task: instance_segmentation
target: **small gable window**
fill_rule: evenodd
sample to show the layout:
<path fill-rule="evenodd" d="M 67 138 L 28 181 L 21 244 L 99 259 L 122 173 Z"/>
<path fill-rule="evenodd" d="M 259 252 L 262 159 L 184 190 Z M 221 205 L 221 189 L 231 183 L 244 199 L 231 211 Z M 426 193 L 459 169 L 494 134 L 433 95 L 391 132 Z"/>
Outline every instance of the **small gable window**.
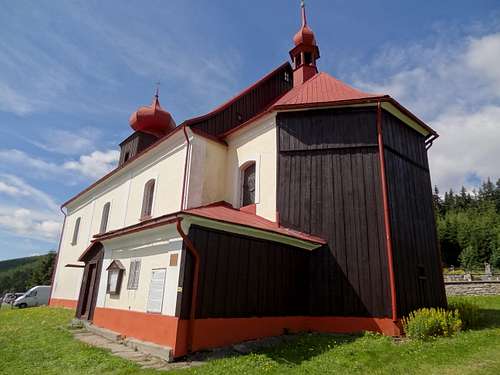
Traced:
<path fill-rule="evenodd" d="M 110 210 L 110 202 L 107 202 L 103 207 L 101 221 L 99 233 L 101 234 L 106 232 L 107 230 L 109 216 Z"/>
<path fill-rule="evenodd" d="M 123 275 L 125 269 L 122 264 L 119 260 L 113 260 L 107 269 L 108 273 L 107 289 L 107 293 L 114 295 L 118 295 L 120 292 Z"/>
<path fill-rule="evenodd" d="M 138 288 L 139 279 L 141 264 L 141 260 L 132 260 L 130 264 L 130 269 L 128 278 L 128 282 L 127 289 L 132 290 L 137 290 Z"/>
<path fill-rule="evenodd" d="M 288 83 L 290 82 L 290 75 L 288 71 L 285 71 L 284 74 L 284 81 Z"/>
<path fill-rule="evenodd" d="M 255 203 L 255 191 L 256 181 L 255 174 L 256 168 L 255 161 L 243 167 L 242 172 L 241 171 L 242 179 L 242 200 L 241 205 L 244 206 L 250 205 Z"/>
<path fill-rule="evenodd" d="M 79 230 L 80 227 L 81 217 L 78 217 L 75 222 L 73 234 L 71 243 L 72 245 L 76 245 L 78 240 Z"/>
<path fill-rule="evenodd" d="M 152 215 L 153 200 L 155 187 L 155 181 L 156 180 L 152 179 L 146 183 L 144 188 L 142 208 L 141 214 L 141 218 L 142 220 L 150 218 Z"/>

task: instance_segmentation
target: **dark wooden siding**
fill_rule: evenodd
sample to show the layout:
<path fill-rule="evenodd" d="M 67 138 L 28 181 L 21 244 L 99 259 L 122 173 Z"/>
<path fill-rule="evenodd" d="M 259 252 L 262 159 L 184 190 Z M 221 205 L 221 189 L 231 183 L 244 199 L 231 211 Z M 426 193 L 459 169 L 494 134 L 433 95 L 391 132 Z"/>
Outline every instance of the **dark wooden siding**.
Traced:
<path fill-rule="evenodd" d="M 376 128 L 376 114 L 374 109 L 331 109 L 278 114 L 277 124 L 279 129 L 278 146 L 278 184 L 277 203 L 281 225 L 324 237 L 328 240 L 329 246 L 313 252 L 310 263 L 310 312 L 315 315 L 376 316 L 388 316 L 390 312 L 390 303 L 379 164 Z"/>
<path fill-rule="evenodd" d="M 200 227 L 192 225 L 188 234 L 201 257 L 196 318 L 203 318 L 281 316 L 293 316 L 308 315 L 308 263 L 310 252 L 274 242 L 248 238 L 243 236 Z M 189 317 L 192 273 L 193 264 L 191 255 L 186 253 L 181 280 L 183 293 L 180 315 L 184 319 Z"/>
<path fill-rule="evenodd" d="M 120 166 L 125 163 L 125 155 L 128 154 L 127 162 L 129 160 L 143 151 L 148 147 L 158 140 L 158 137 L 147 133 L 141 132 L 134 132 L 133 134 L 123 141 L 120 145 L 121 150 L 120 154 L 119 165 Z"/>
<path fill-rule="evenodd" d="M 414 130 L 387 112 L 383 112 L 383 132 L 385 149 L 386 172 L 388 187 L 388 194 L 397 296 L 398 316 L 404 316 L 414 309 L 425 306 L 445 306 L 446 302 L 437 242 L 432 201 L 432 191 L 424 137 Z"/>
<path fill-rule="evenodd" d="M 290 65 L 286 64 L 269 77 L 247 93 L 227 107 L 211 115 L 191 123 L 193 127 L 197 128 L 209 134 L 217 136 L 226 132 L 245 122 L 265 110 L 268 106 L 285 93 L 291 89 L 293 85 L 292 78 L 292 70 Z M 285 81 L 285 73 L 288 75 L 289 79 Z"/>

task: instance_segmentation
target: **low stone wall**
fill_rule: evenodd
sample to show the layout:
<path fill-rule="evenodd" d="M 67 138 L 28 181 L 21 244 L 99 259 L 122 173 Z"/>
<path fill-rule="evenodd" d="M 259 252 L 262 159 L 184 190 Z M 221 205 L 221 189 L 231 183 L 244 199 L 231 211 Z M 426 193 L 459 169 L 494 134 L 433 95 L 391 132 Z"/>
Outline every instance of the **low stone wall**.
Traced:
<path fill-rule="evenodd" d="M 500 295 L 500 281 L 455 281 L 451 282 L 445 282 L 446 293 L 448 296 L 463 295 L 461 296 L 472 295 Z"/>

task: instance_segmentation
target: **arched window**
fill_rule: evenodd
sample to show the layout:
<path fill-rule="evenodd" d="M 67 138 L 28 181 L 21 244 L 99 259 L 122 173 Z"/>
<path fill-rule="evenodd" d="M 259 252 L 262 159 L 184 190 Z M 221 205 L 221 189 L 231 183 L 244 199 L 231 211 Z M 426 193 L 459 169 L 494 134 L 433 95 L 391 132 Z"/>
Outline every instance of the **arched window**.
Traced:
<path fill-rule="evenodd" d="M 73 235 L 71 243 L 72 245 L 76 245 L 78 240 L 79 229 L 81 220 L 81 217 L 78 217 L 75 222 L 74 228 Z"/>
<path fill-rule="evenodd" d="M 146 183 L 144 188 L 142 208 L 141 214 L 141 218 L 142 220 L 150 218 L 152 215 L 152 210 L 154 193 L 155 185 L 155 181 L 156 180 L 152 179 Z"/>
<path fill-rule="evenodd" d="M 242 179 L 241 177 L 242 184 L 241 205 L 244 206 L 250 205 L 255 203 L 255 191 L 256 181 L 255 170 L 256 170 L 254 161 L 243 168 L 241 173 Z"/>
<path fill-rule="evenodd" d="M 107 230 L 109 216 L 110 208 L 110 202 L 107 202 L 103 207 L 101 221 L 99 233 L 101 234 L 106 232 Z"/>

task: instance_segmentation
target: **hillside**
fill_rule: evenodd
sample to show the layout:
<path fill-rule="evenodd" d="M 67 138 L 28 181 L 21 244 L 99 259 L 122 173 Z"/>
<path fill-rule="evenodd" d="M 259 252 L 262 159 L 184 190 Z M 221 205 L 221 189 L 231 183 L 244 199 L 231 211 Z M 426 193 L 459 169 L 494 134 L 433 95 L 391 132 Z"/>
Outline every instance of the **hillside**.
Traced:
<path fill-rule="evenodd" d="M 50 253 L 45 255 L 28 257 L 9 260 L 4 261 L 0 261 L 0 296 L 7 292 L 23 292 L 36 285 L 50 285 L 55 256 L 55 253 Z"/>

